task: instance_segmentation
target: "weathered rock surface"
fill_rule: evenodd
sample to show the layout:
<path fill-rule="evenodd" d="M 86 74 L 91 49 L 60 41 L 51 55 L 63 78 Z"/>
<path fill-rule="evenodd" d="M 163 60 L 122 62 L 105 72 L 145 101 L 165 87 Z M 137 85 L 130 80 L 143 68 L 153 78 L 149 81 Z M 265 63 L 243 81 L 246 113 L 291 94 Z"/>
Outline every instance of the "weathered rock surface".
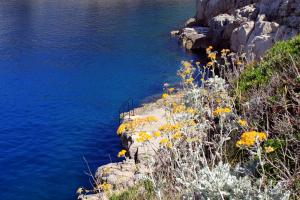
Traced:
<path fill-rule="evenodd" d="M 267 49 L 268 49 L 277 41 L 288 39 L 300 33 L 300 0 L 197 0 L 197 13 L 191 27 L 195 30 L 199 27 L 207 27 L 208 31 L 201 37 L 197 35 L 197 31 L 189 31 L 193 33 L 187 33 L 184 29 L 179 35 L 180 40 L 184 46 L 188 49 L 206 48 L 208 44 L 221 48 L 230 48 L 234 51 L 244 51 L 247 55 L 249 59 L 258 59 L 263 56 Z"/>
<path fill-rule="evenodd" d="M 155 151 L 159 148 L 159 142 L 161 137 L 151 139 L 151 143 L 145 143 L 137 142 L 138 135 L 127 133 L 123 133 L 120 137 L 123 148 L 127 150 L 126 160 L 118 163 L 110 163 L 99 167 L 95 174 L 96 185 L 100 185 L 104 183 L 108 184 L 112 186 L 111 191 L 109 192 L 89 191 L 82 188 L 78 189 L 78 200 L 108 200 L 110 192 L 118 194 L 132 186 L 133 186 L 145 177 L 151 173 L 153 169 L 149 165 L 149 159 L 153 158 L 157 155 Z M 143 118 L 149 116 L 157 117 L 158 121 L 149 123 L 136 128 L 135 131 L 144 131 L 151 133 L 158 130 L 159 127 L 167 122 L 162 98 L 154 102 L 145 104 L 141 107 L 135 109 L 135 115 L 130 117 L 126 116 L 123 122 L 129 121 L 138 118 Z M 180 94 L 176 94 L 172 97 L 180 100 Z"/>
<path fill-rule="evenodd" d="M 181 34 L 180 32 L 179 40 L 183 47 L 187 48 L 185 49 L 193 50 L 197 49 L 204 48 L 211 43 L 211 40 L 209 36 L 208 37 L 209 31 L 210 30 L 206 27 L 196 27 L 192 28 L 183 28 Z"/>

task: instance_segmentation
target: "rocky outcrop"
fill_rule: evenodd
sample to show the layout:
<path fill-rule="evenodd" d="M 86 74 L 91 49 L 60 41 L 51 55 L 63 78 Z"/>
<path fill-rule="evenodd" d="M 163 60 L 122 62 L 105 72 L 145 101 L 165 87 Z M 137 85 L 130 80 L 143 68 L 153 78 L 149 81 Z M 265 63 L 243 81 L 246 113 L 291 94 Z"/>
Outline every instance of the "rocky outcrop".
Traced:
<path fill-rule="evenodd" d="M 95 189 L 91 190 L 87 190 L 82 188 L 78 188 L 78 200 L 108 200 L 111 194 L 118 194 L 137 184 L 151 173 L 153 170 L 149 164 L 149 159 L 154 159 L 157 154 L 157 151 L 159 147 L 160 136 L 152 139 L 151 143 L 145 142 L 138 142 L 139 135 L 125 132 L 120 135 L 123 148 L 127 151 L 125 160 L 117 163 L 110 163 L 99 167 L 94 175 Z M 137 126 L 134 132 L 144 131 L 150 133 L 157 131 L 160 126 L 167 123 L 166 112 L 163 106 L 164 102 L 161 98 L 157 100 L 146 104 L 134 110 L 135 115 L 129 118 L 127 114 L 122 123 L 124 123 L 138 119 L 142 119 L 150 116 L 156 118 L 157 120 L 151 123 L 143 124 L 141 127 Z M 107 192 L 98 187 L 104 184 L 111 186 Z M 181 98 L 181 94 L 175 94 L 169 97 L 178 100 Z"/>
<path fill-rule="evenodd" d="M 211 42 L 211 40 L 208 36 L 208 33 L 209 29 L 204 27 L 194 27 L 190 28 L 186 27 L 188 28 L 183 28 L 179 34 L 179 40 L 183 47 L 187 48 L 185 49 L 193 50 L 202 48 L 206 48 Z"/>
<path fill-rule="evenodd" d="M 199 29 L 204 26 L 208 31 L 204 33 L 203 32 L 201 37 L 195 37 L 196 34 L 187 34 L 183 30 L 179 35 L 180 40 L 185 47 L 202 48 L 208 43 L 219 48 L 230 48 L 236 52 L 242 51 L 246 53 L 249 59 L 257 59 L 263 56 L 266 50 L 270 48 L 276 41 L 285 40 L 290 38 L 300 33 L 300 0 L 197 0 L 197 12 L 193 26 L 188 28 Z M 181 39 L 183 33 L 185 40 Z M 185 41 L 190 41 L 187 46 Z"/>

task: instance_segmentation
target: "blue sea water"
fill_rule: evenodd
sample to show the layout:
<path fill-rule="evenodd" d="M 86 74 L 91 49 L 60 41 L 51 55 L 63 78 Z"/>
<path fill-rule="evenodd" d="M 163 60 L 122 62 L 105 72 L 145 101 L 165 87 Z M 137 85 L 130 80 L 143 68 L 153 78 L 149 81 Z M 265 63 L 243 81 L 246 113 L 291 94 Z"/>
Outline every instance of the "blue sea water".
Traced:
<path fill-rule="evenodd" d="M 183 51 L 169 35 L 169 31 L 179 26 L 194 13 L 195 0 L 0 0 L 0 143 L 0 200 L 61 200 L 74 199 L 76 189 L 80 186 L 90 187 L 89 177 L 84 173 L 88 170 L 83 158 L 86 158 L 93 172 L 97 166 L 116 160 L 116 155 L 121 147 L 119 139 L 115 133 L 118 123 L 118 108 L 127 98 L 134 98 L 136 105 L 144 98 L 161 92 L 163 83 L 176 81 L 175 75 L 181 60 L 196 57 Z"/>

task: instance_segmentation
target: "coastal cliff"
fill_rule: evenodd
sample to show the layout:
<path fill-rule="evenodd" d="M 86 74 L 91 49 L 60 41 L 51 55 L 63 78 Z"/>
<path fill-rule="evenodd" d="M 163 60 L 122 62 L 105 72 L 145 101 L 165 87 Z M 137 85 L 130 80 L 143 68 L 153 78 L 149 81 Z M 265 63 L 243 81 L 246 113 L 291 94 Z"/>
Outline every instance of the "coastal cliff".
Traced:
<path fill-rule="evenodd" d="M 90 191 L 80 188 L 78 191 L 80 200 L 182 199 L 283 199 L 298 199 L 300 195 L 300 166 L 299 162 L 300 142 L 300 100 L 299 92 L 300 84 L 300 36 L 295 36 L 299 33 L 300 3 L 296 0 L 287 1 L 279 0 L 272 1 L 266 0 L 248 1 L 198 0 L 196 17 L 187 21 L 183 30 L 173 33 L 178 35 L 183 45 L 190 49 L 206 48 L 207 62 L 203 63 L 196 61 L 183 61 L 177 75 L 181 78 L 180 87 L 176 88 L 165 87 L 161 98 L 135 109 L 135 115 L 124 119 L 117 131 L 123 146 L 118 156 L 126 158 L 123 162 L 107 164 L 98 168 L 95 175 L 95 188 Z M 216 50 L 224 46 L 220 53 Z"/>
<path fill-rule="evenodd" d="M 197 12 L 194 18 L 186 23 L 186 27 L 181 30 L 179 37 L 183 45 L 188 49 L 193 49 L 206 48 L 208 44 L 221 48 L 229 48 L 235 52 L 243 52 L 247 54 L 248 59 L 260 59 L 264 54 L 275 42 L 291 38 L 300 32 L 300 0 L 247 0 L 243 1 L 223 0 L 197 0 Z"/>

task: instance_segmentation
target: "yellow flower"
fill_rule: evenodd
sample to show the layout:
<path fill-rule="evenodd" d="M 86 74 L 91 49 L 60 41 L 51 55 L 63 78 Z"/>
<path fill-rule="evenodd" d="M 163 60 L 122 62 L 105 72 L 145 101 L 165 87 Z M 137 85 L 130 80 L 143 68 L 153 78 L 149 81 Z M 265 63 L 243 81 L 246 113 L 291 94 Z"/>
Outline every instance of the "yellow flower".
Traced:
<path fill-rule="evenodd" d="M 191 114 L 195 114 L 197 112 L 192 108 L 188 108 L 187 107 L 186 112 Z"/>
<path fill-rule="evenodd" d="M 148 141 L 152 139 L 152 136 L 146 132 L 144 131 L 142 131 L 138 133 L 139 137 L 137 138 L 137 142 L 144 142 Z"/>
<path fill-rule="evenodd" d="M 174 92 L 175 88 L 170 88 L 167 90 L 171 93 Z"/>
<path fill-rule="evenodd" d="M 186 120 L 185 122 L 187 126 L 195 126 L 196 124 L 194 120 L 195 119 L 189 119 L 191 120 Z"/>
<path fill-rule="evenodd" d="M 272 147 L 270 146 L 268 146 L 264 148 L 266 153 L 270 153 L 276 150 Z"/>
<path fill-rule="evenodd" d="M 190 62 L 186 61 L 183 61 L 182 64 L 184 68 L 190 68 L 192 66 Z"/>
<path fill-rule="evenodd" d="M 236 146 L 239 147 L 243 146 L 248 147 L 254 146 L 255 142 L 258 141 L 260 142 L 266 140 L 267 136 L 266 133 L 262 132 L 252 131 L 248 131 L 250 132 L 244 132 L 241 137 L 240 140 L 237 141 Z"/>
<path fill-rule="evenodd" d="M 169 95 L 165 93 L 163 94 L 162 95 L 162 99 L 166 99 L 170 96 Z"/>
<path fill-rule="evenodd" d="M 125 132 L 126 132 L 126 124 L 122 124 L 118 127 L 117 132 L 117 134 L 120 135 Z"/>
<path fill-rule="evenodd" d="M 147 116 L 146 118 L 145 116 L 145 121 L 150 122 L 148 123 L 153 122 L 157 122 L 158 120 L 159 119 L 155 116 Z"/>
<path fill-rule="evenodd" d="M 97 187 L 101 189 L 105 192 L 109 191 L 112 187 L 112 185 L 107 183 L 104 183 L 100 185 Z"/>
<path fill-rule="evenodd" d="M 160 140 L 159 144 L 160 144 L 169 148 L 172 148 L 173 145 L 172 144 L 169 140 L 170 139 L 164 138 Z"/>
<path fill-rule="evenodd" d="M 212 46 L 208 46 L 210 47 L 206 48 L 206 52 L 208 53 L 214 48 Z"/>
<path fill-rule="evenodd" d="M 160 131 L 155 131 L 151 134 L 155 137 L 160 137 L 161 135 Z"/>
<path fill-rule="evenodd" d="M 196 63 L 196 65 L 200 65 L 201 64 L 198 60 Z"/>
<path fill-rule="evenodd" d="M 208 62 L 207 64 L 208 68 L 209 66 L 213 66 L 213 62 Z"/>
<path fill-rule="evenodd" d="M 125 150 L 121 150 L 120 152 L 119 150 L 118 157 L 122 157 L 125 156 L 125 155 L 127 151 Z"/>
<path fill-rule="evenodd" d="M 238 65 L 242 65 L 242 62 L 241 61 L 237 61 L 236 65 L 237 64 Z"/>
<path fill-rule="evenodd" d="M 216 116 L 220 115 L 224 113 L 230 113 L 231 111 L 231 109 L 226 107 L 227 108 L 217 108 L 213 113 L 214 116 Z"/>
<path fill-rule="evenodd" d="M 175 113 L 180 113 L 185 111 L 185 106 L 183 105 L 179 105 L 175 103 L 172 103 L 172 112 Z"/>
<path fill-rule="evenodd" d="M 164 132 L 171 133 L 169 132 L 174 132 L 180 130 L 181 126 L 180 128 L 180 124 L 174 124 L 176 125 L 169 124 L 165 124 L 159 127 L 159 131 Z"/>
<path fill-rule="evenodd" d="M 166 138 L 164 138 L 160 140 L 159 144 L 162 144 L 163 145 L 168 143 L 170 141 Z"/>
<path fill-rule="evenodd" d="M 182 135 L 181 134 L 180 132 L 177 132 L 171 136 L 173 137 L 171 138 L 176 139 L 180 139 Z"/>
<path fill-rule="evenodd" d="M 217 59 L 216 58 L 216 53 L 209 53 L 208 55 L 208 59 L 209 58 L 213 60 Z"/>
<path fill-rule="evenodd" d="M 239 125 L 242 126 L 247 126 L 247 121 L 245 120 L 239 119 L 238 122 Z"/>
<path fill-rule="evenodd" d="M 192 84 L 194 80 L 192 77 L 190 78 L 185 80 L 185 83 L 188 84 Z"/>

